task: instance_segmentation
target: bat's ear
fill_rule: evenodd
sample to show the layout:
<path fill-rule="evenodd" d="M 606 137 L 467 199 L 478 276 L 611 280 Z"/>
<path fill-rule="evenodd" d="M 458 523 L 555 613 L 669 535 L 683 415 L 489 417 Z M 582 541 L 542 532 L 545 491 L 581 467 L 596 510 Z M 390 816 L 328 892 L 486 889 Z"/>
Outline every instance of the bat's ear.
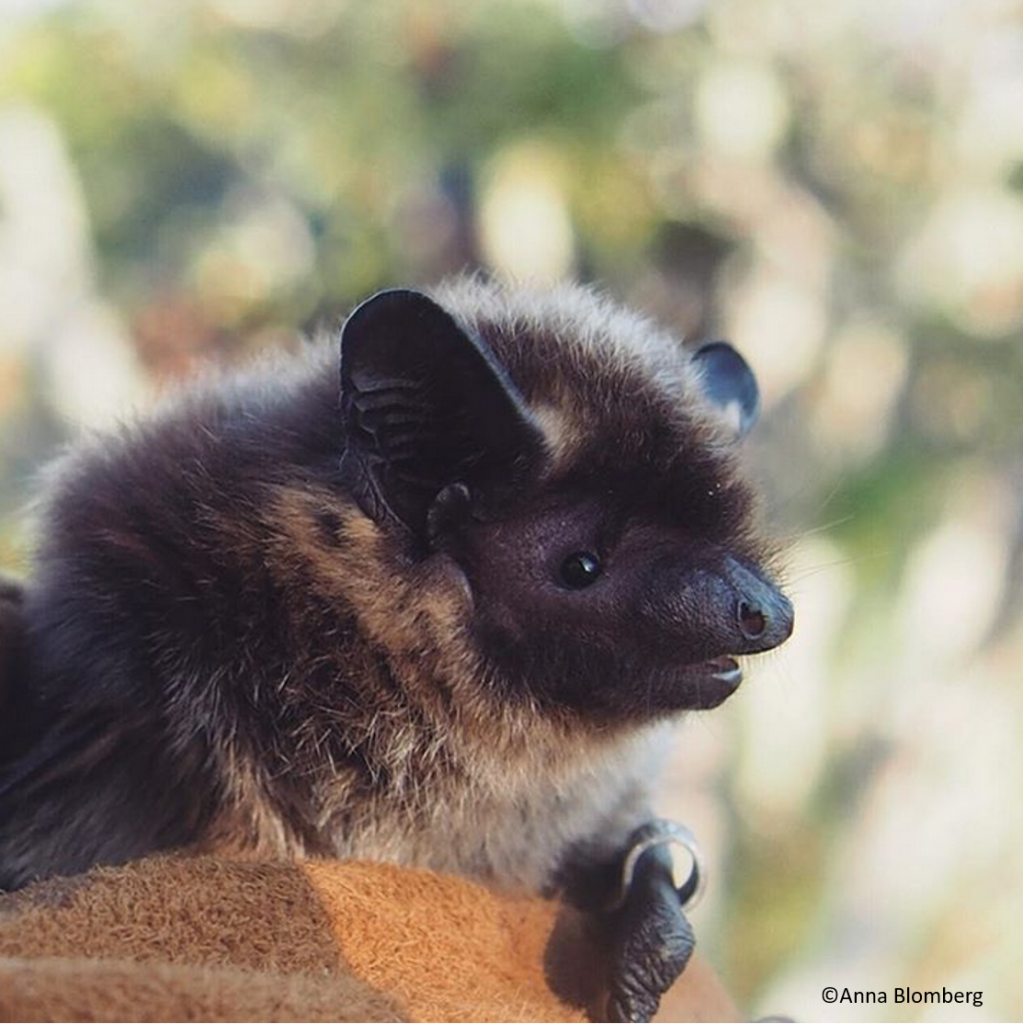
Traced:
<path fill-rule="evenodd" d="M 341 334 L 341 407 L 347 441 L 341 469 L 360 506 L 374 519 L 393 517 L 422 537 L 432 502 L 445 487 L 457 483 L 476 485 L 511 482 L 543 452 L 543 436 L 513 383 L 482 341 L 462 328 L 445 309 L 423 294 L 408 289 L 380 292 L 357 307 L 346 321 Z"/>
<path fill-rule="evenodd" d="M 694 354 L 693 359 L 700 371 L 700 382 L 705 395 L 734 429 L 738 438 L 744 437 L 756 422 L 760 409 L 759 389 L 753 372 L 741 355 L 728 342 L 716 341 L 703 346 Z"/>

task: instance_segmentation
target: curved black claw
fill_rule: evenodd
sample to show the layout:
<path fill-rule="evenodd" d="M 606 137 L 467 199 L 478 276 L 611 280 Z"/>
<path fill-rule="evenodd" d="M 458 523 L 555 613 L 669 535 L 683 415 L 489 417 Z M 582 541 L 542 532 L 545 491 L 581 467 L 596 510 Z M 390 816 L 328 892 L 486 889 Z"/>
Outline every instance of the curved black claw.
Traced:
<path fill-rule="evenodd" d="M 646 849 L 635 863 L 630 886 L 621 907 L 614 911 L 613 932 L 615 939 L 611 954 L 611 979 L 605 1017 L 606 1021 L 650 1021 L 657 1010 L 662 996 L 682 973 L 694 949 L 695 939 L 692 929 L 682 909 L 682 901 L 674 883 L 671 857 L 667 848 L 662 845 Z"/>

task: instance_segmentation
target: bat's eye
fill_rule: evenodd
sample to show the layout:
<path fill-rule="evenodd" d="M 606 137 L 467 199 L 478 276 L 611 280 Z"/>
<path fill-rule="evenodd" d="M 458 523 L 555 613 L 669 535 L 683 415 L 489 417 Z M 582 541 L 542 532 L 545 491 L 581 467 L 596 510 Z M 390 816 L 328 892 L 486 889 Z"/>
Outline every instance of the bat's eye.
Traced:
<path fill-rule="evenodd" d="M 586 552 L 577 552 L 566 558 L 561 567 L 561 578 L 565 585 L 573 589 L 580 589 L 590 586 L 598 579 L 602 571 L 599 559 L 595 556 Z"/>

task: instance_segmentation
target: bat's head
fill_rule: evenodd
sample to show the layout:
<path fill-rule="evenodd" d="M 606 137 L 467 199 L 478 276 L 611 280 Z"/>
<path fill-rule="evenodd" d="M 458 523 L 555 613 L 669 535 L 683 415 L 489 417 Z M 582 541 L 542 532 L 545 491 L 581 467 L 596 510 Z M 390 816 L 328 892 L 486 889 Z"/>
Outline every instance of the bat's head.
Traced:
<path fill-rule="evenodd" d="M 410 290 L 380 293 L 354 310 L 342 333 L 342 407 L 348 440 L 342 470 L 363 512 L 403 542 L 413 564 L 438 558 L 458 577 L 467 600 L 460 631 L 473 644 L 491 685 L 545 707 L 602 721 L 644 720 L 684 709 L 716 707 L 742 680 L 736 657 L 766 651 L 784 642 L 793 628 L 793 608 L 764 568 L 765 550 L 752 525 L 753 498 L 736 462 L 737 443 L 757 418 L 757 383 L 741 355 L 721 341 L 691 352 L 650 323 L 580 288 L 543 292 L 509 291 L 468 281 L 450 287 L 435 299 Z"/>

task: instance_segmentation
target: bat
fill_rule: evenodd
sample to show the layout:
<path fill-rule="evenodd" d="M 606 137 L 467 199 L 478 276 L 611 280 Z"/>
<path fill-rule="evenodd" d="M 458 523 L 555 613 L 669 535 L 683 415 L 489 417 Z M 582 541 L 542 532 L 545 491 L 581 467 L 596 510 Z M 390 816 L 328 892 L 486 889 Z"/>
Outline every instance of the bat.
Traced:
<path fill-rule="evenodd" d="M 460 278 L 428 295 L 407 289 L 378 293 L 302 353 L 204 382 L 119 433 L 80 441 L 57 465 L 46 492 L 33 572 L 4 605 L 17 643 L 16 677 L 0 684 L 6 719 L 0 756 L 0 887 L 182 847 L 279 858 L 360 857 L 428 867 L 527 892 L 562 891 L 599 907 L 631 838 L 650 818 L 649 790 L 679 714 L 720 705 L 742 681 L 739 657 L 773 649 L 793 630 L 793 609 L 770 573 L 775 553 L 758 528 L 755 493 L 740 467 L 739 442 L 758 416 L 759 392 L 749 365 L 724 341 L 692 350 L 654 324 L 592 290 L 568 285 L 537 291 Z M 677 931 L 680 912 L 653 856 L 628 919 L 663 919 Z M 635 998 L 624 982 L 613 1014 L 649 1014 L 663 979 Z"/>

